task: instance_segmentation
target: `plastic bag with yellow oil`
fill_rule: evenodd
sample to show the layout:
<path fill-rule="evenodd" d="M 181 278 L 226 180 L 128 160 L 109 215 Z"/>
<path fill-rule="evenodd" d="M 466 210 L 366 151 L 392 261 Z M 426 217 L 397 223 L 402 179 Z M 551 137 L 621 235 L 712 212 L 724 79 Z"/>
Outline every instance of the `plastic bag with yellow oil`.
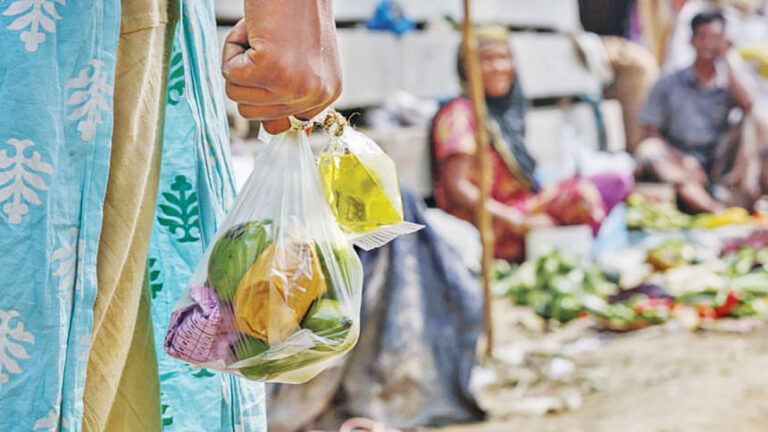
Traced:
<path fill-rule="evenodd" d="M 422 226 L 404 221 L 399 181 L 395 163 L 373 140 L 348 125 L 334 132 L 329 142 L 318 157 L 318 168 L 327 199 L 339 225 L 350 237 L 355 245 L 367 250 L 382 246 L 398 236 L 418 231 Z"/>
<path fill-rule="evenodd" d="M 303 125 L 296 124 L 292 130 L 272 138 L 259 153 L 253 172 L 193 276 L 183 297 L 172 314 L 164 348 L 169 355 L 197 366 L 216 369 L 256 380 L 275 382 L 301 383 L 311 379 L 354 346 L 358 338 L 363 273 L 361 264 L 346 234 L 340 229 L 326 199 Z"/>

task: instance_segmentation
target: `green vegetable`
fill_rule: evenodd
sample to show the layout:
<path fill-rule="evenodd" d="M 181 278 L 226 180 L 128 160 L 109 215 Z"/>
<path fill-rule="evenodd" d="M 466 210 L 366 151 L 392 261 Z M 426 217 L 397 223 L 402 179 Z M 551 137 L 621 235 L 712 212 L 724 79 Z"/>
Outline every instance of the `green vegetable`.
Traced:
<path fill-rule="evenodd" d="M 595 310 L 591 312 L 597 317 L 607 321 L 607 327 L 616 330 L 628 330 L 666 322 L 671 318 L 671 308 L 673 304 L 670 299 L 661 299 L 645 296 L 647 295 L 639 294 L 625 300 L 611 304 L 601 310 Z"/>
<path fill-rule="evenodd" d="M 514 271 L 514 269 L 508 261 L 499 259 L 500 260 L 495 260 L 494 265 L 494 270 L 495 274 L 494 276 L 495 280 L 500 280 L 505 278 L 511 276 Z"/>
<path fill-rule="evenodd" d="M 333 252 L 333 258 L 338 265 L 339 275 L 330 276 L 327 258 L 322 252 L 323 248 L 318 244 L 316 248 L 329 290 L 322 298 L 316 300 L 302 319 L 301 328 L 312 332 L 315 346 L 285 357 L 274 358 L 275 354 L 270 349 L 266 342 L 246 336 L 236 345 L 235 354 L 238 361 L 259 357 L 252 365 L 238 369 L 245 377 L 255 380 L 268 380 L 292 371 L 304 368 L 325 360 L 338 353 L 342 353 L 353 347 L 357 339 L 352 333 L 354 323 L 352 318 L 337 299 L 352 295 L 347 292 L 355 266 L 362 266 L 351 248 L 341 247 L 331 244 L 329 249 Z"/>
<path fill-rule="evenodd" d="M 236 359 L 239 361 L 256 357 L 269 349 L 269 344 L 265 341 L 245 335 L 238 343 L 236 343 L 234 348 Z"/>
<path fill-rule="evenodd" d="M 344 311 L 341 305 L 337 300 L 329 299 L 320 299 L 310 308 L 301 325 L 305 329 L 310 330 L 319 335 L 324 335 L 323 337 L 335 343 L 340 343 L 344 341 L 352 325 L 352 321 Z"/>
<path fill-rule="evenodd" d="M 579 298 L 574 295 L 564 295 L 556 298 L 551 307 L 551 318 L 561 322 L 568 322 L 578 317 L 581 312 L 584 308 Z"/>
<path fill-rule="evenodd" d="M 314 334 L 324 342 L 319 342 L 312 348 L 303 350 L 293 355 L 270 360 L 268 351 L 263 349 L 265 342 L 246 336 L 235 350 L 237 361 L 249 359 L 262 355 L 262 359 L 252 366 L 243 367 L 238 370 L 247 378 L 258 381 L 267 380 L 295 370 L 303 368 L 328 359 L 331 353 L 343 353 L 354 345 L 357 339 L 348 337 L 353 325 L 351 320 L 342 321 L 339 326 L 320 331 Z"/>
<path fill-rule="evenodd" d="M 620 303 L 617 303 L 609 306 L 606 310 L 598 315 L 607 319 L 612 320 L 624 322 L 626 323 L 635 321 L 637 319 L 637 315 L 630 304 L 624 302 Z"/>
<path fill-rule="evenodd" d="M 743 301 L 732 311 L 730 315 L 737 318 L 742 317 L 748 316 L 761 315 L 766 314 L 768 307 L 764 299 L 752 299 L 747 301 Z"/>
<path fill-rule="evenodd" d="M 723 258 L 728 267 L 726 275 L 731 277 L 753 273 L 756 269 L 765 271 L 768 270 L 768 249 L 764 249 L 757 251 L 749 247 L 745 247 L 738 250 L 727 255 Z"/>
<path fill-rule="evenodd" d="M 332 252 L 332 258 L 335 262 L 339 271 L 339 275 L 333 275 L 328 265 L 329 259 L 323 251 L 323 249 L 318 242 L 316 249 L 320 262 L 323 271 L 326 276 L 327 290 L 325 298 L 339 299 L 350 296 L 348 287 L 353 283 L 351 279 L 353 274 L 362 272 L 362 266 L 357 256 L 352 248 L 344 246 L 338 246 L 330 242 L 328 247 Z M 357 268 L 357 272 L 352 271 Z"/>
<path fill-rule="evenodd" d="M 755 272 L 736 277 L 732 279 L 729 286 L 733 290 L 741 293 L 745 295 L 750 295 L 760 297 L 768 297 L 768 273 L 764 271 Z"/>
<path fill-rule="evenodd" d="M 653 266 L 656 270 L 663 271 L 690 264 L 694 262 L 696 252 L 693 246 L 681 241 L 675 240 L 671 240 L 654 249 L 647 251 L 647 262 Z"/>
<path fill-rule="evenodd" d="M 501 279 L 497 280 L 493 289 L 495 295 L 512 297 L 516 304 L 529 306 L 540 316 L 562 322 L 567 322 L 579 316 L 581 311 L 604 308 L 604 298 L 614 293 L 618 287 L 607 279 L 598 266 L 581 264 L 577 256 L 553 252 L 537 259 L 525 262 L 509 272 L 503 267 L 496 272 L 503 275 Z"/>
<path fill-rule="evenodd" d="M 673 203 L 663 203 L 649 202 L 642 196 L 638 194 L 632 194 L 627 201 L 628 205 L 626 219 L 628 228 L 632 229 L 655 230 L 670 230 L 688 227 L 691 222 L 691 217 L 679 211 Z"/>
<path fill-rule="evenodd" d="M 217 241 L 210 256 L 208 268 L 208 285 L 214 289 L 221 300 L 229 303 L 234 297 L 241 279 L 261 254 L 271 243 L 269 233 L 270 221 L 251 222 L 238 225 L 231 228 Z"/>
<path fill-rule="evenodd" d="M 676 298 L 676 301 L 683 304 L 695 305 L 702 304 L 716 304 L 719 295 L 719 291 L 715 289 L 708 289 L 703 291 L 688 293 L 681 295 Z"/>

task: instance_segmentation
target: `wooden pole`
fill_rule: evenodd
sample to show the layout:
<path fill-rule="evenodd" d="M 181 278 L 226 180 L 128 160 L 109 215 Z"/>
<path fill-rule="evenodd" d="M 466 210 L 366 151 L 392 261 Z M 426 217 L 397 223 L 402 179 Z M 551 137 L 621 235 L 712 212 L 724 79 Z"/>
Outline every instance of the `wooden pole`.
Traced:
<path fill-rule="evenodd" d="M 639 5 L 640 17 L 644 35 L 649 49 L 655 57 L 659 66 L 662 65 L 666 51 L 667 42 L 671 31 L 673 15 L 669 2 L 657 0 L 640 0 Z"/>
<path fill-rule="evenodd" d="M 487 209 L 487 203 L 491 187 L 491 174 L 488 133 L 486 128 L 487 108 L 485 101 L 485 93 L 478 52 L 478 44 L 473 29 L 471 18 L 470 0 L 464 0 L 463 46 L 464 58 L 469 93 L 473 103 L 475 119 L 476 157 L 476 167 L 480 197 L 476 211 L 476 219 L 482 243 L 482 258 L 481 263 L 482 281 L 484 296 L 484 317 L 487 341 L 485 354 L 490 357 L 493 347 L 493 329 L 491 311 L 491 289 L 494 253 L 494 236 L 491 216 Z"/>

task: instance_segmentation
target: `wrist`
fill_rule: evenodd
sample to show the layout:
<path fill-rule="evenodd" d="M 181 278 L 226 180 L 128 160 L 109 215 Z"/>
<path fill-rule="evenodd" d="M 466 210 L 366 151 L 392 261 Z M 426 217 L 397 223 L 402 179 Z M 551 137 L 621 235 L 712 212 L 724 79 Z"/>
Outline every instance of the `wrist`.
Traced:
<path fill-rule="evenodd" d="M 270 33 L 283 31 L 288 22 L 296 26 L 297 31 L 306 32 L 313 29 L 315 34 L 318 29 L 325 31 L 332 29 L 335 33 L 335 23 L 332 0 L 244 0 L 245 20 L 251 25 L 257 25 L 263 30 Z"/>
<path fill-rule="evenodd" d="M 512 208 L 508 208 L 506 213 L 506 217 L 507 221 L 510 225 L 518 226 L 522 226 L 526 223 L 526 218 L 524 214 L 516 209 Z"/>

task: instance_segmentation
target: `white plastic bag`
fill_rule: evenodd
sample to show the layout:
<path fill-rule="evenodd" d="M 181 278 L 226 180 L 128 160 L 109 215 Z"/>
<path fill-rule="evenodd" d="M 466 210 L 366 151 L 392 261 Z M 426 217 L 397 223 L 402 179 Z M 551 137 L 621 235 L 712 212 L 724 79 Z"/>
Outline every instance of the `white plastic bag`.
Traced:
<path fill-rule="evenodd" d="M 290 131 L 274 137 L 260 152 L 255 163 L 255 168 L 216 237 L 210 245 L 172 316 L 165 343 L 166 352 L 172 356 L 193 364 L 269 382 L 302 383 L 312 378 L 355 345 L 359 332 L 359 319 L 363 273 L 361 264 L 348 238 L 339 228 L 325 197 L 303 125 L 295 125 Z"/>

